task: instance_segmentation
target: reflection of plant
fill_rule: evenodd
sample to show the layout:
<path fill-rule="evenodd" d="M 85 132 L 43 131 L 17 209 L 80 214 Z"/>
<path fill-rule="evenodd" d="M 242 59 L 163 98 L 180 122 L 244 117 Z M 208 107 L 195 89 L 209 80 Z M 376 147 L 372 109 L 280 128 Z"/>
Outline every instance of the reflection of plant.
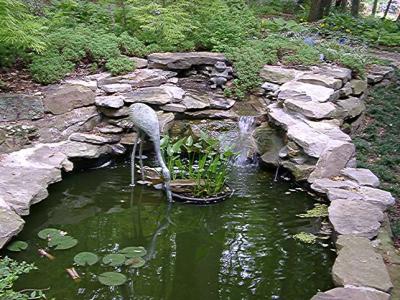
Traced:
<path fill-rule="evenodd" d="M 234 154 L 229 148 L 220 153 L 218 140 L 211 138 L 202 131 L 199 139 L 195 141 L 192 136 L 186 137 L 176 140 L 167 136 L 162 139 L 161 144 L 161 148 L 169 169 L 172 175 L 172 179 L 188 179 L 195 180 L 196 184 L 194 192 L 194 196 L 206 196 L 215 195 L 223 191 L 225 185 L 228 169 L 228 163 Z"/>

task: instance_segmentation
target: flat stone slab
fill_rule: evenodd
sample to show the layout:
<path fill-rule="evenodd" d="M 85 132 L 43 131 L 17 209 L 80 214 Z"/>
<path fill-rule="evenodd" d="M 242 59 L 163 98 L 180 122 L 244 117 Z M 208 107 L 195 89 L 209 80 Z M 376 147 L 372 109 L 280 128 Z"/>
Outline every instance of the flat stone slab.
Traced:
<path fill-rule="evenodd" d="M 354 79 L 350 81 L 350 86 L 352 91 L 351 94 L 357 96 L 361 95 L 362 94 L 367 90 L 368 86 L 367 81 L 365 80 Z"/>
<path fill-rule="evenodd" d="M 181 102 L 185 94 L 184 90 L 178 87 L 169 85 L 165 85 L 157 87 L 151 87 L 141 88 L 136 90 L 131 93 L 125 95 L 125 103 L 143 103 L 153 105 L 163 105 L 174 102 Z"/>
<path fill-rule="evenodd" d="M 160 107 L 162 110 L 172 112 L 183 112 L 187 110 L 187 107 L 185 105 L 178 103 L 170 103 Z"/>
<path fill-rule="evenodd" d="M 95 80 L 76 79 L 68 79 L 64 81 L 66 82 L 65 83 L 72 85 L 80 85 L 88 88 L 95 92 L 96 91 L 98 87 L 97 86 L 97 81 Z"/>
<path fill-rule="evenodd" d="M 338 100 L 336 103 L 337 106 L 337 110 L 334 115 L 337 118 L 345 119 L 350 118 L 354 118 L 362 114 L 366 109 L 366 107 L 364 101 L 359 98 L 355 97 L 350 97 L 350 98 Z"/>
<path fill-rule="evenodd" d="M 311 74 L 307 73 L 305 74 L 300 76 L 297 80 L 298 81 L 315 85 L 319 85 L 336 90 L 340 89 L 341 88 L 343 84 L 342 80 L 339 79 L 334 77 L 321 74 Z"/>
<path fill-rule="evenodd" d="M 326 178 L 322 178 L 324 179 L 317 179 L 312 182 L 311 187 L 314 191 L 321 193 L 328 193 L 329 189 L 335 188 L 339 189 L 352 190 L 357 190 L 359 186 L 358 184 L 352 181 L 348 180 L 334 180 Z"/>
<path fill-rule="evenodd" d="M 84 133 L 74 133 L 68 138 L 72 141 L 82 142 L 92 144 L 98 145 L 111 144 L 118 143 L 120 139 L 121 138 L 117 135 L 109 135 L 105 136 L 92 134 Z"/>
<path fill-rule="evenodd" d="M 211 109 L 207 110 L 203 110 L 191 112 L 185 112 L 185 115 L 195 119 L 230 119 L 237 120 L 239 117 L 236 113 L 230 110 L 216 110 Z"/>
<path fill-rule="evenodd" d="M 113 83 L 115 84 L 110 84 L 102 85 L 101 88 L 103 90 L 107 93 L 109 94 L 118 93 L 123 93 L 132 91 L 132 87 L 130 84 L 124 83 Z"/>
<path fill-rule="evenodd" d="M 18 234 L 22 229 L 25 223 L 23 219 L 14 212 L 10 210 L 0 208 L 0 249 L 14 236 Z"/>
<path fill-rule="evenodd" d="M 213 65 L 219 61 L 227 61 L 224 55 L 220 53 L 210 52 L 183 52 L 181 53 L 154 53 L 149 55 L 148 58 L 149 68 L 154 68 L 176 70 L 186 70 L 192 68 L 193 66 L 208 65 Z"/>
<path fill-rule="evenodd" d="M 332 271 L 332 275 L 335 285 L 340 286 L 347 286 L 370 287 L 385 292 L 390 292 L 393 286 L 385 264 L 381 255 L 375 252 L 369 240 L 365 238 L 348 235 L 346 236 L 340 236 L 337 241 L 336 244 L 338 251 L 338 256 L 335 261 Z"/>
<path fill-rule="evenodd" d="M 124 99 L 126 98 L 120 95 L 116 95 L 118 96 L 100 96 L 96 97 L 95 102 L 96 106 L 107 108 L 118 109 L 124 106 Z"/>
<path fill-rule="evenodd" d="M 383 210 L 385 210 L 389 207 L 393 205 L 394 205 L 395 201 L 394 197 L 389 192 L 374 188 L 365 186 L 361 186 L 359 189 L 360 194 L 363 195 L 365 201 L 372 204 L 377 206 Z"/>
<path fill-rule="evenodd" d="M 69 159 L 96 159 L 102 156 L 108 155 L 114 153 L 112 145 L 97 145 L 86 143 L 74 141 L 69 141 L 61 143 L 57 148 L 64 153 Z"/>
<path fill-rule="evenodd" d="M 207 108 L 211 107 L 209 102 L 208 99 L 209 98 L 199 97 L 196 95 L 189 93 L 188 93 L 182 101 L 181 104 L 185 106 L 187 110 L 199 110 Z"/>
<path fill-rule="evenodd" d="M 331 290 L 324 292 L 320 292 L 314 296 L 311 300 L 390 300 L 390 294 L 379 291 L 375 289 L 363 287 L 347 287 L 343 288 L 335 288 Z"/>
<path fill-rule="evenodd" d="M 157 69 L 138 69 L 133 72 L 120 76 L 116 77 L 106 76 L 106 74 L 101 77 L 97 79 L 100 87 L 103 85 L 116 83 L 129 84 L 132 88 L 153 87 L 159 86 L 168 82 L 169 79 L 177 75 L 177 73 L 169 71 Z"/>
<path fill-rule="evenodd" d="M 313 101 L 306 101 L 291 99 L 287 99 L 289 100 L 284 101 L 284 106 L 289 110 L 299 113 L 304 116 L 308 118 L 317 120 L 326 119 L 332 117 L 335 111 L 336 111 L 336 107 L 333 103 L 329 102 L 322 103 Z"/>
<path fill-rule="evenodd" d="M 92 105 L 95 103 L 95 93 L 89 88 L 84 86 L 78 85 L 65 85 L 57 87 L 51 87 L 46 93 L 43 103 L 46 111 L 51 113 L 55 115 L 59 115 L 71 111 L 76 108 Z"/>
<path fill-rule="evenodd" d="M 328 88 L 323 86 L 306 83 L 297 81 L 290 81 L 280 86 L 280 91 L 292 91 L 298 93 L 304 94 L 305 96 L 309 97 L 311 101 L 320 102 L 325 102 L 335 100 L 338 96 L 332 88 Z"/>
<path fill-rule="evenodd" d="M 98 109 L 101 113 L 110 118 L 117 118 L 126 117 L 130 115 L 130 112 L 129 107 L 125 106 L 122 107 L 118 109 L 99 107 Z"/>
<path fill-rule="evenodd" d="M 6 122 L 22 120 L 33 120 L 41 118 L 44 116 L 44 107 L 42 101 L 40 97 L 18 94 L 4 94 L 0 96 L 0 122 Z"/>
<path fill-rule="evenodd" d="M 342 234 L 353 235 L 361 237 L 365 237 L 371 239 L 377 236 L 380 227 L 384 217 L 383 212 L 376 206 L 363 201 L 355 201 L 339 199 L 332 202 L 328 209 L 329 219 L 332 224 L 334 229 L 337 234 Z"/>
<path fill-rule="evenodd" d="M 355 181 L 360 185 L 362 185 L 374 187 L 378 187 L 380 184 L 378 177 L 373 174 L 369 169 L 357 168 L 345 168 L 341 171 L 341 175 L 342 175 L 350 179 Z"/>
<path fill-rule="evenodd" d="M 290 68 L 287 68 L 283 66 L 279 66 L 265 65 L 260 72 L 260 77 L 267 81 L 271 83 L 278 84 L 283 84 L 301 76 L 305 72 Z"/>
<path fill-rule="evenodd" d="M 352 72 L 350 69 L 332 65 L 327 65 L 323 66 L 317 66 L 311 67 L 312 73 L 317 74 L 319 74 L 336 78 L 342 80 L 344 84 L 345 83 L 349 81 L 352 77 Z"/>

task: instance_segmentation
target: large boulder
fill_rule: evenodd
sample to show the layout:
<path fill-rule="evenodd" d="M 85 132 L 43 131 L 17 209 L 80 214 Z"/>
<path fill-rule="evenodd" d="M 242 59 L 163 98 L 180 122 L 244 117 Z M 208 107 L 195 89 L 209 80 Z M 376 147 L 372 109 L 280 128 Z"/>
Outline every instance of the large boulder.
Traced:
<path fill-rule="evenodd" d="M 39 97 L 20 94 L 4 94 L 0 96 L 0 122 L 6 122 L 22 120 L 33 120 L 42 118 L 44 115 L 44 109 L 42 101 Z"/>
<path fill-rule="evenodd" d="M 344 287 L 346 288 L 338 287 L 340 288 L 335 288 L 325 292 L 320 292 L 315 295 L 311 300 L 390 300 L 390 294 L 379 291 L 375 289 L 363 287 Z"/>
<path fill-rule="evenodd" d="M 337 241 L 336 245 L 339 251 L 338 256 L 333 266 L 332 273 L 334 283 L 338 286 L 353 286 L 373 288 L 385 292 L 390 292 L 393 286 L 384 262 L 381 255 L 375 252 L 369 240 L 365 238 L 348 235 L 346 236 L 340 236 Z"/>
<path fill-rule="evenodd" d="M 79 85 L 61 85 L 63 86 L 53 87 L 48 90 L 45 97 L 43 101 L 44 105 L 46 111 L 51 113 L 55 115 L 63 114 L 73 110 L 73 109 L 92 105 L 95 103 L 95 94 L 90 88 Z"/>
<path fill-rule="evenodd" d="M 341 234 L 353 235 L 361 237 L 365 237 L 371 239 L 377 236 L 380 227 L 384 217 L 384 215 L 380 209 L 374 205 L 361 201 L 355 201 L 340 199 L 332 201 L 328 209 L 330 222 L 331 222 L 336 233 Z"/>
<path fill-rule="evenodd" d="M 13 211 L 7 209 L 1 208 L 0 209 L 0 249 L 14 236 L 18 234 L 22 229 L 24 224 L 24 220 Z"/>
<path fill-rule="evenodd" d="M 148 55 L 149 68 L 154 68 L 174 70 L 186 70 L 191 68 L 195 66 L 208 65 L 213 65 L 219 61 L 227 61 L 224 55 L 219 53 L 209 52 L 188 52 L 186 53 L 156 53 Z"/>

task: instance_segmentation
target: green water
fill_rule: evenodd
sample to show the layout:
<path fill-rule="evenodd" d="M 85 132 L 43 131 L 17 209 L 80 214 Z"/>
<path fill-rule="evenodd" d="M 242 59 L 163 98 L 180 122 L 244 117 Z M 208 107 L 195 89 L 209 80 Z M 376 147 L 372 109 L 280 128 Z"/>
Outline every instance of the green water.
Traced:
<path fill-rule="evenodd" d="M 116 166 L 69 175 L 61 182 L 51 187 L 49 198 L 33 207 L 30 216 L 26 218 L 25 230 L 17 238 L 27 241 L 30 245 L 27 251 L 20 253 L 4 253 L 14 258 L 34 262 L 39 269 L 20 279 L 15 289 L 32 288 L 51 288 L 46 294 L 59 300 L 83 299 L 87 300 L 166 299 L 176 300 L 185 299 L 266 299 L 299 300 L 309 299 L 319 290 L 324 290 L 332 287 L 330 272 L 333 261 L 332 251 L 319 245 L 304 245 L 292 239 L 290 235 L 302 231 L 315 232 L 319 229 L 316 221 L 299 218 L 295 216 L 312 207 L 313 201 L 305 192 L 296 192 L 286 195 L 288 189 L 296 187 L 293 183 L 273 183 L 272 174 L 261 170 L 249 169 L 240 170 L 231 176 L 231 184 L 236 190 L 236 195 L 226 202 L 209 206 L 198 206 L 179 204 L 168 205 L 162 192 L 145 187 L 136 187 L 132 192 L 129 186 L 129 166 L 123 163 Z M 128 246 L 144 246 L 148 251 L 146 266 L 136 270 L 103 266 L 99 263 L 90 267 L 76 267 L 82 278 L 80 282 L 75 282 L 68 277 L 65 269 L 72 266 L 73 256 L 82 251 L 91 251 L 103 256 Z M 44 246 L 45 242 L 37 238 L 37 232 L 46 227 L 60 228 L 79 240 L 79 244 L 70 250 L 50 251 L 57 258 L 51 261 L 38 255 L 37 249 Z M 117 287 L 102 286 L 97 280 L 96 274 L 116 269 L 123 272 L 130 279 L 125 285 Z"/>

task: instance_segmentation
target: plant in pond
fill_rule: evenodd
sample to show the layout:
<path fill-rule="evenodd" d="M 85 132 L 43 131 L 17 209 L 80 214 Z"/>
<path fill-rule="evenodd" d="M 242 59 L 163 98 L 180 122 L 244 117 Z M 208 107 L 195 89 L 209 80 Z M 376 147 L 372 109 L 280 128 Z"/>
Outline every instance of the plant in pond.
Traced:
<path fill-rule="evenodd" d="M 47 299 L 43 291 L 44 290 L 34 289 L 29 289 L 18 291 L 14 291 L 13 288 L 14 284 L 18 279 L 20 275 L 26 274 L 33 270 L 37 269 L 34 264 L 30 264 L 26 262 L 18 262 L 8 257 L 0 258 L 0 299 L 13 300 L 19 300 L 42 299 Z"/>
<path fill-rule="evenodd" d="M 15 241 L 8 245 L 7 250 L 15 252 L 19 252 L 27 249 L 28 245 L 26 242 L 22 241 Z"/>
<path fill-rule="evenodd" d="M 146 255 L 147 253 L 146 249 L 145 248 L 140 246 L 141 247 L 127 247 L 121 250 L 120 253 L 121 254 L 125 256 L 127 258 L 131 258 L 142 257 Z"/>
<path fill-rule="evenodd" d="M 293 238 L 301 242 L 308 244 L 315 244 L 318 237 L 311 233 L 301 232 L 294 235 L 293 234 Z"/>
<path fill-rule="evenodd" d="M 193 194 L 197 197 L 203 197 L 215 195 L 225 191 L 226 181 L 230 159 L 236 154 L 229 149 L 220 150 L 218 140 L 210 137 L 203 132 L 200 132 L 200 137 L 196 140 L 191 136 L 186 137 L 179 139 L 175 139 L 165 136 L 161 141 L 161 149 L 166 160 L 167 166 L 171 173 L 173 180 L 179 179 L 188 180 L 195 183 Z"/>
<path fill-rule="evenodd" d="M 53 246 L 55 250 L 64 250 L 69 249 L 76 246 L 79 242 L 74 238 L 72 237 L 67 235 L 67 233 L 58 229 L 52 228 L 45 228 L 38 233 L 38 237 L 42 239 L 44 239 L 48 241 L 48 247 L 52 248 Z"/>
<path fill-rule="evenodd" d="M 306 212 L 307 213 L 301 214 L 296 215 L 301 218 L 310 218 L 327 217 L 328 215 L 328 206 L 324 204 L 316 203 L 315 205 L 314 203 L 314 208 L 311 209 Z"/>
<path fill-rule="evenodd" d="M 75 263 L 80 266 L 86 266 L 86 265 L 90 266 L 95 264 L 98 262 L 99 258 L 97 255 L 91 252 L 81 252 L 76 255 L 75 254 L 74 261 Z"/>
<path fill-rule="evenodd" d="M 138 268 L 144 266 L 146 262 L 142 257 L 135 257 L 130 259 L 129 259 L 125 261 L 125 265 L 134 268 Z"/>
<path fill-rule="evenodd" d="M 115 272 L 107 272 L 100 274 L 98 277 L 99 282 L 104 285 L 111 286 L 118 286 L 123 284 L 127 281 L 127 277 L 125 275 Z"/>
<path fill-rule="evenodd" d="M 107 265 L 112 266 L 120 266 L 124 264 L 125 260 L 126 260 L 125 255 L 121 254 L 109 254 L 104 257 L 103 256 L 102 262 Z"/>

